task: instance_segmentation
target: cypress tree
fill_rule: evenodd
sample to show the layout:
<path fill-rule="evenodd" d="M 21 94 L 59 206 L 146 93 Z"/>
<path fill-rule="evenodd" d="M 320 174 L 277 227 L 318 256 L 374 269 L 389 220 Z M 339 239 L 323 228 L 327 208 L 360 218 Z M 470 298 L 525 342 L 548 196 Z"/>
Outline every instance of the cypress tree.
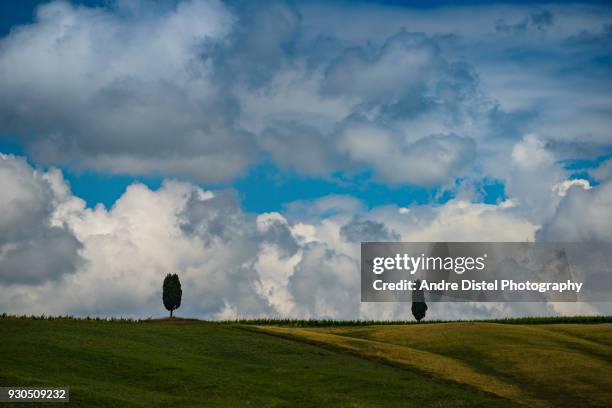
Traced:
<path fill-rule="evenodd" d="M 163 302 L 166 309 L 170 311 L 170 317 L 173 317 L 173 311 L 179 308 L 181 304 L 182 293 L 181 284 L 179 278 L 177 274 L 167 274 L 164 280 L 163 285 Z"/>
<path fill-rule="evenodd" d="M 425 316 L 428 308 L 425 302 L 424 294 L 423 290 L 418 289 L 420 286 L 420 280 L 418 280 L 414 283 L 416 283 L 417 289 L 414 290 L 412 294 L 412 314 L 419 323 Z"/>

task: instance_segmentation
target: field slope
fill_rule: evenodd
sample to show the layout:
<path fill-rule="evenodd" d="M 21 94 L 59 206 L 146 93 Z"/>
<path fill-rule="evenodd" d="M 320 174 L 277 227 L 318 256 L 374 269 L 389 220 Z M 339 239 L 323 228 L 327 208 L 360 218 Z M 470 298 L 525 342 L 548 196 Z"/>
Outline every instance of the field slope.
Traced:
<path fill-rule="evenodd" d="M 420 325 L 399 325 L 323 328 L 295 328 L 258 326 L 256 330 L 287 338 L 291 338 L 393 365 L 415 369 L 437 378 L 450 380 L 475 387 L 527 406 L 550 406 L 607 407 L 612 406 L 612 324 L 506 324 L 469 322 Z"/>
<path fill-rule="evenodd" d="M 267 407 L 412 407 L 512 407 L 515 403 L 457 383 L 436 379 L 417 371 L 402 369 L 314 346 L 247 330 L 241 325 L 205 323 L 196 321 L 171 324 L 160 322 L 137 323 L 66 320 L 39 320 L 4 318 L 0 320 L 2 343 L 0 350 L 0 386 L 70 386 L 71 406 L 102 407 L 193 407 L 208 406 L 223 407 L 244 406 Z M 22 408 L 28 404 L 14 405 Z"/>
<path fill-rule="evenodd" d="M 612 324 L 552 324 L 442 323 L 423 325 L 383 325 L 310 328 L 250 325 L 193 321 L 111 322 L 64 319 L 38 320 L 0 317 L 1 346 L 0 351 L 0 386 L 71 386 L 71 406 L 186 407 L 207 406 L 322 407 L 481 407 L 550 406 L 603 407 L 612 405 Z"/>

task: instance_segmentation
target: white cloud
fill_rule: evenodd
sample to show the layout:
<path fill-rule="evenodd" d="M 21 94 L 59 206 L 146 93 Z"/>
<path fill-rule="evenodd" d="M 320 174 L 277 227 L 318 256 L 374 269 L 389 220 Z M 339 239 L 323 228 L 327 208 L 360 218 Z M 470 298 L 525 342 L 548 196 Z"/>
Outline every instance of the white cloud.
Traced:
<path fill-rule="evenodd" d="M 513 147 L 511 156 L 514 163 L 521 169 L 533 170 L 536 169 L 551 166 L 554 162 L 554 157 L 546 148 L 545 143 L 532 133 L 524 136 L 522 141 L 518 143 Z"/>
<path fill-rule="evenodd" d="M 589 190 L 592 188 L 588 180 L 582 179 L 571 179 L 569 180 L 565 180 L 562 182 L 553 186 L 553 191 L 555 191 L 559 196 L 564 197 L 566 196 L 569 189 L 573 187 L 579 187 L 585 190 Z"/>
<path fill-rule="evenodd" d="M 465 138 L 454 135 L 430 135 L 417 140 L 412 143 L 403 141 L 401 135 L 395 135 L 383 129 L 371 126 L 358 125 L 349 127 L 341 134 L 338 144 L 340 151 L 346 154 L 353 162 L 365 164 L 377 170 L 376 177 L 380 180 L 396 184 L 408 182 L 412 184 L 427 185 L 436 185 L 461 175 L 463 170 L 471 165 L 475 157 L 475 145 L 473 139 Z"/>
<path fill-rule="evenodd" d="M 55 171 L 45 174 L 35 170 L 22 158 L 0 154 L 0 206 L 1 210 L 0 215 L 0 284 L 9 287 L 14 284 L 37 285 L 61 279 L 64 275 L 74 273 L 83 262 L 79 254 L 81 245 L 69 228 L 64 225 L 53 222 L 53 208 L 65 198 L 55 187 L 63 183 L 61 173 Z"/>
<path fill-rule="evenodd" d="M 602 163 L 596 168 L 591 170 L 590 173 L 595 179 L 601 181 L 612 177 L 612 157 Z"/>
<path fill-rule="evenodd" d="M 560 200 L 560 195 L 552 188 L 567 179 L 568 175 L 556 155 L 551 150 L 545 139 L 539 135 L 533 134 L 527 134 L 510 146 L 510 153 L 506 156 L 502 154 L 493 154 L 483 159 L 487 170 L 503 181 L 506 195 L 511 198 L 517 209 L 533 223 L 540 224 L 544 222 L 552 216 Z"/>
<path fill-rule="evenodd" d="M 600 184 L 589 189 L 578 187 L 569 188 L 559 204 L 552 219 L 544 224 L 538 234 L 538 240 L 569 242 L 595 241 L 600 242 L 612 242 L 612 218 L 610 217 L 612 205 L 612 179 L 608 179 Z"/>
<path fill-rule="evenodd" d="M 412 206 L 406 212 L 395 206 L 376 207 L 369 210 L 353 198 L 332 196 L 309 202 L 296 203 L 285 213 L 246 214 L 242 211 L 234 193 L 227 191 L 206 191 L 187 183 L 166 180 L 160 189 L 153 191 L 141 184 L 132 184 L 110 210 L 101 206 L 91 209 L 80 198 L 73 196 L 58 170 L 43 172 L 34 170 L 22 159 L 2 155 L 0 174 L 6 194 L 2 196 L 12 217 L 0 217 L 2 249 L 20 247 L 23 257 L 12 263 L 0 258 L 0 308 L 9 313 L 98 315 L 159 316 L 164 314 L 161 298 L 161 283 L 167 272 L 177 272 L 183 283 L 183 304 L 179 313 L 204 318 L 256 317 L 409 318 L 409 308 L 404 304 L 360 304 L 359 243 L 363 239 L 418 241 L 533 241 L 539 226 L 526 219 L 514 204 L 477 204 L 455 199 L 438 206 Z M 612 228 L 601 220 L 608 207 L 610 184 L 588 190 L 570 188 L 555 219 L 539 234 L 557 234 L 562 228 L 564 237 L 582 239 L 609 239 Z M 546 305 L 482 304 L 454 305 L 435 304 L 429 316 L 439 318 L 507 316 L 529 313 L 569 313 L 567 308 L 551 308 Z M 27 268 L 26 279 L 6 270 L 7 264 Z M 74 245 L 57 245 L 57 234 Z M 586 210 L 585 215 L 565 214 L 570 210 Z M 38 255 L 44 253 L 44 262 L 37 263 Z"/>
<path fill-rule="evenodd" d="M 78 166 L 113 172 L 140 174 L 186 175 L 199 180 L 225 181 L 239 174 L 253 161 L 252 140 L 246 134 L 232 127 L 222 89 L 215 83 L 210 63 L 200 57 L 206 44 L 224 39 L 234 25 L 234 18 L 219 1 L 183 1 L 174 8 L 161 10 L 142 8 L 134 10 L 78 7 L 58 1 L 39 6 L 34 23 L 17 27 L 2 39 L 0 50 L 0 87 L 3 97 L 0 106 L 3 133 L 17 135 L 39 163 L 74 163 Z"/>
<path fill-rule="evenodd" d="M 449 183 L 472 172 L 494 175 L 489 166 L 479 167 L 481 156 L 506 156 L 512 151 L 514 130 L 525 128 L 534 115 L 531 100 L 504 110 L 505 94 L 493 99 L 481 83 L 478 63 L 488 67 L 470 48 L 474 27 L 454 24 L 447 25 L 449 36 L 440 35 L 443 25 L 432 23 L 436 30 L 423 30 L 414 15 L 405 14 L 408 24 L 372 33 L 373 39 L 344 38 L 341 28 L 324 24 L 325 17 L 310 15 L 311 5 L 275 3 L 265 7 L 245 3 L 244 7 L 230 7 L 216 0 L 193 0 L 147 7 L 145 2 L 122 2 L 103 8 L 76 7 L 59 0 L 39 7 L 33 23 L 16 27 L 0 42 L 0 90 L 4 97 L 0 103 L 0 133 L 14 136 L 40 164 L 55 163 L 116 173 L 173 175 L 201 182 L 228 182 L 242 174 L 263 156 L 271 157 L 280 166 L 318 177 L 328 177 L 335 172 L 370 171 L 378 181 L 394 184 L 436 185 Z M 518 21 L 529 18 L 537 9 L 504 7 Z M 494 9 L 482 8 L 491 26 L 476 29 L 483 36 L 495 31 Z M 426 17 L 448 21 L 448 9 Z M 557 139 L 556 133 L 540 128 L 546 139 Z M 388 10 L 380 6 L 371 18 L 386 15 Z M 562 139 L 570 144 L 577 139 L 566 135 Z M 454 37 L 456 29 L 467 37 Z"/>
<path fill-rule="evenodd" d="M 34 197 L 42 191 L 48 208 L 40 211 L 52 227 L 31 223 L 32 215 L 10 218 L 14 224 L 3 223 L 3 238 L 18 242 L 20 238 L 9 231 L 28 231 L 29 236 L 48 238 L 47 229 L 56 228 L 73 237 L 75 244 L 73 257 L 85 260 L 50 281 L 45 270 L 32 269 L 30 281 L 18 280 L 0 283 L 0 307 L 10 313 L 157 316 L 164 314 L 160 299 L 161 283 L 166 273 L 175 271 L 182 279 L 184 291 L 182 314 L 206 318 L 270 316 L 358 318 L 362 316 L 387 315 L 388 309 L 359 304 L 359 241 L 363 239 L 448 240 L 531 240 L 536 226 L 519 218 L 508 207 L 455 201 L 435 207 L 414 206 L 407 212 L 400 213 L 398 207 L 380 207 L 368 210 L 355 199 L 330 196 L 308 203 L 296 203 L 286 215 L 279 213 L 247 214 L 242 211 L 233 193 L 225 191 L 208 192 L 187 183 L 166 181 L 159 190 L 153 191 L 141 184 L 132 184 L 110 210 L 100 205 L 90 210 L 80 198 L 73 196 L 58 169 L 46 173 L 35 171 L 21 159 L 3 156 L 3 186 L 13 186 L 11 195 L 25 211 L 38 208 L 23 202 L 40 203 Z M 54 242 L 47 239 L 37 244 L 46 251 L 46 264 L 55 267 L 56 260 L 67 260 L 65 253 L 54 252 Z M 392 313 L 404 313 L 401 308 Z"/>

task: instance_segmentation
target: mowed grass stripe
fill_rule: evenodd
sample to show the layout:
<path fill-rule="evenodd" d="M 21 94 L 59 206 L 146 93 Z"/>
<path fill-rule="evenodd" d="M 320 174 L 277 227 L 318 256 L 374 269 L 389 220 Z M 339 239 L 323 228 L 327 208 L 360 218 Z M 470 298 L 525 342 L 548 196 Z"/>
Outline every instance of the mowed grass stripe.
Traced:
<path fill-rule="evenodd" d="M 6 318 L 0 320 L 3 345 L 0 349 L 0 385 L 29 386 L 71 386 L 71 406 L 104 407 L 199 407 L 203 406 L 222 407 L 246 406 L 269 407 L 441 407 L 513 407 L 516 403 L 488 395 L 460 385 L 433 379 L 420 373 L 396 368 L 307 344 L 245 330 L 239 325 L 195 322 L 172 324 L 157 322 L 138 323 L 66 320 L 35 320 Z"/>
<path fill-rule="evenodd" d="M 265 327 L 267 331 L 328 345 L 370 358 L 384 359 L 391 363 L 415 368 L 437 376 L 468 384 L 527 405 L 606 407 L 612 405 L 612 349 L 608 344 L 612 331 L 612 324 L 587 325 L 581 324 L 539 325 L 505 325 L 490 323 L 468 323 L 462 322 L 441 324 L 291 329 L 287 330 Z"/>
<path fill-rule="evenodd" d="M 417 330 L 403 326 L 396 326 L 380 330 L 368 331 L 356 330 L 344 333 L 346 335 L 357 336 L 415 348 L 440 354 L 463 361 L 482 371 L 507 380 L 521 387 L 524 391 L 538 398 L 547 400 L 558 406 L 610 406 L 612 399 L 612 348 L 602 340 L 612 338 L 612 324 L 583 325 L 579 324 L 539 325 L 503 325 L 488 323 L 447 323 Z"/>
<path fill-rule="evenodd" d="M 357 338 L 325 332 L 321 329 L 271 327 L 257 326 L 257 329 L 275 335 L 296 340 L 306 341 L 312 344 L 330 347 L 337 350 L 348 352 L 354 355 L 415 369 L 442 379 L 472 386 L 482 391 L 523 404 L 531 406 L 548 406 L 544 402 L 529 397 L 519 388 L 510 383 L 482 373 L 455 359 L 432 353 L 407 347 L 376 341 Z"/>

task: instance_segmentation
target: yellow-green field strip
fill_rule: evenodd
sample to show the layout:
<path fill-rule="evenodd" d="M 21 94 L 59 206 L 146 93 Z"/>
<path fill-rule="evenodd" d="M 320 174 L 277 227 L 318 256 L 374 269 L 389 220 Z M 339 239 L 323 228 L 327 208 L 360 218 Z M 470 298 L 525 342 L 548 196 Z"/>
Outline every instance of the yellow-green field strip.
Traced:
<path fill-rule="evenodd" d="M 309 343 L 393 365 L 417 370 L 438 378 L 468 385 L 482 391 L 531 407 L 560 406 L 559 396 L 568 391 L 569 398 L 576 398 L 576 394 L 585 393 L 584 406 L 605 406 L 612 396 L 608 390 L 594 395 L 594 388 L 612 385 L 612 350 L 605 339 L 611 331 L 612 325 L 598 325 L 595 330 L 585 326 L 565 330 L 561 327 L 512 326 L 485 323 L 481 324 L 464 324 L 417 326 L 372 326 L 365 328 L 302 328 L 259 326 L 251 328 L 272 335 Z M 479 368 L 468 358 L 460 354 L 469 342 L 494 365 L 497 359 L 501 362 L 510 363 L 510 368 L 500 363 L 500 375 L 494 375 Z M 558 379 L 559 395 L 550 397 L 542 393 L 534 393 L 512 380 L 512 375 L 521 375 L 535 384 L 548 378 Z M 447 349 L 436 352 L 425 350 L 422 344 L 410 344 L 420 337 L 424 338 L 420 343 L 447 342 Z M 565 373 L 574 390 L 567 390 L 562 378 Z M 585 375 L 585 383 L 576 382 L 573 377 Z M 574 347 L 581 347 L 580 354 L 577 358 Z M 567 366 L 575 366 L 574 372 L 567 372 Z M 457 355 L 447 352 L 453 347 Z M 545 384 L 544 390 L 556 385 Z M 591 338 L 580 338 L 582 334 Z M 554 358 L 563 360 L 554 362 Z"/>

